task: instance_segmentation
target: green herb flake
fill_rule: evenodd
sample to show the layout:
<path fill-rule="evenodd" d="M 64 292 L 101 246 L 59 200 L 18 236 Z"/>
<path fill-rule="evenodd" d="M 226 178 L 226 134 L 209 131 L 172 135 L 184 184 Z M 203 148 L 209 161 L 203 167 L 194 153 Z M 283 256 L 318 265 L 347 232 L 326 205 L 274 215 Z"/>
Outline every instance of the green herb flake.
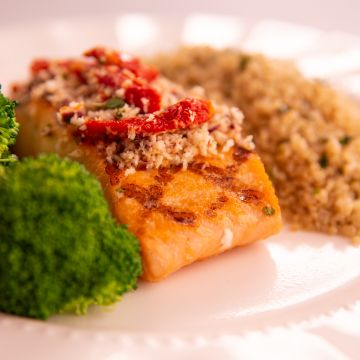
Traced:
<path fill-rule="evenodd" d="M 270 167 L 266 169 L 266 171 L 270 179 L 273 180 L 274 178 L 274 171 L 272 167 Z"/>
<path fill-rule="evenodd" d="M 250 57 L 246 55 L 242 55 L 239 60 L 239 66 L 238 64 L 239 70 L 240 72 L 245 71 L 251 59 Z"/>
<path fill-rule="evenodd" d="M 343 137 L 339 139 L 339 143 L 344 146 L 349 144 L 352 140 L 352 137 L 347 135 L 343 136 Z"/>
<path fill-rule="evenodd" d="M 264 206 L 262 210 L 265 215 L 268 216 L 273 216 L 275 213 L 275 209 L 271 206 Z"/>
<path fill-rule="evenodd" d="M 315 195 L 315 196 L 320 194 L 321 189 L 319 187 L 315 187 L 313 190 L 313 195 Z"/>
<path fill-rule="evenodd" d="M 109 99 L 104 105 L 104 108 L 107 109 L 114 109 L 121 108 L 125 105 L 125 101 L 123 99 L 119 98 L 111 98 L 113 99 Z"/>
<path fill-rule="evenodd" d="M 319 160 L 319 162 L 318 162 L 321 168 L 327 168 L 329 164 L 329 160 L 327 155 L 325 154 L 326 153 L 322 154 Z"/>

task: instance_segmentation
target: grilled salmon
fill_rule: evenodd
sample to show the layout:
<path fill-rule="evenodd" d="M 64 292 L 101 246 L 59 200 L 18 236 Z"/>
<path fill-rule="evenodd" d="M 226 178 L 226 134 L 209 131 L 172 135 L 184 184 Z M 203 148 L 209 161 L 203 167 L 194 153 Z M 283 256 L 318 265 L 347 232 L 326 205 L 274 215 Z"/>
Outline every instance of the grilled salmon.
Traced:
<path fill-rule="evenodd" d="M 135 128 L 133 117 L 126 117 L 120 127 L 119 123 L 100 119 L 95 122 L 95 126 L 89 121 L 76 126 L 70 122 L 59 121 L 59 110 L 64 104 L 58 105 L 45 96 L 29 96 L 31 86 L 27 86 L 27 95 L 22 94 L 22 99 L 17 111 L 17 118 L 21 127 L 15 150 L 19 157 L 54 152 L 80 162 L 100 180 L 106 197 L 114 215 L 119 222 L 127 225 L 140 241 L 143 261 L 143 280 L 158 281 L 184 266 L 201 259 L 221 253 L 231 248 L 263 239 L 279 231 L 281 227 L 281 212 L 271 183 L 257 154 L 250 148 L 230 139 L 222 139 L 222 152 L 200 150 L 194 154 L 194 148 L 180 156 L 187 157 L 186 165 L 175 151 L 171 159 L 167 152 L 166 159 L 159 162 L 157 156 L 154 166 L 141 162 L 129 172 L 128 159 L 122 155 L 136 142 L 144 146 L 143 139 L 149 137 L 153 139 L 155 135 L 146 133 L 155 117 L 157 129 L 161 127 L 161 142 L 158 137 L 153 146 L 166 146 L 166 130 L 164 135 L 164 123 L 168 129 L 172 126 L 183 126 L 181 138 L 183 142 L 199 135 L 196 125 L 211 135 L 210 124 L 192 125 L 202 119 L 196 112 L 208 103 L 198 103 L 189 110 L 183 106 L 195 103 L 181 103 L 181 109 L 163 108 L 150 112 L 139 111 Z M 127 124 L 126 135 L 135 129 L 144 133 L 123 137 L 120 132 Z M 166 114 L 174 114 L 176 109 L 177 122 L 167 119 Z M 105 135 L 99 140 L 99 130 L 106 123 Z M 216 117 L 216 110 L 212 109 L 205 117 Z M 116 148 L 117 158 L 108 154 Z M 153 100 L 153 93 L 151 99 L 142 103 L 147 105 Z M 141 119 L 148 125 L 145 131 Z M 181 130 L 171 129 L 171 135 Z M 85 141 L 89 135 L 91 141 Z M 94 137 L 93 129 L 97 129 Z"/>

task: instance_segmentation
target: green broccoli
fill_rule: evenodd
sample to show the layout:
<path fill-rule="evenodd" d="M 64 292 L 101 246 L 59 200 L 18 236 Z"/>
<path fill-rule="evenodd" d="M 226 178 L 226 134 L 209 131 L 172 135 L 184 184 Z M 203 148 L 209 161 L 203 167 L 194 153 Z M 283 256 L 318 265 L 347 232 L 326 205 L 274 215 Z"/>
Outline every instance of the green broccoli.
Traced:
<path fill-rule="evenodd" d="M 142 272 L 139 244 L 136 238 L 123 226 L 118 225 L 112 217 L 98 181 L 79 164 L 53 155 L 43 155 L 36 159 L 27 158 L 9 165 L 0 180 L 0 311 L 25 316 L 44 319 L 55 313 L 70 312 L 85 313 L 91 304 L 108 305 L 118 300 L 123 293 L 136 287 L 137 278 Z"/>
<path fill-rule="evenodd" d="M 16 102 L 8 99 L 1 93 L 1 84 L 0 87 L 0 164 L 11 162 L 15 160 L 16 156 L 11 154 L 8 147 L 14 144 L 19 130 L 19 125 L 16 121 L 15 116 L 15 110 Z"/>

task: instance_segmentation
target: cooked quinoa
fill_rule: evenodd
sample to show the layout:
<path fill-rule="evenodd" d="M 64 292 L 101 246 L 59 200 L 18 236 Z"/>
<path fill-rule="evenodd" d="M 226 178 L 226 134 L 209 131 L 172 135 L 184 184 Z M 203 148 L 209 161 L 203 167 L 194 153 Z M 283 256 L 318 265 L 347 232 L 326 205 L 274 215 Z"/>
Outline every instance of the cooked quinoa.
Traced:
<path fill-rule="evenodd" d="M 165 76 L 187 87 L 201 84 L 209 97 L 240 107 L 245 115 L 244 128 L 247 133 L 253 134 L 257 149 L 275 186 L 285 218 L 295 227 L 348 236 L 358 242 L 360 234 L 360 107 L 354 102 L 320 81 L 305 78 L 291 63 L 267 58 L 261 55 L 243 53 L 237 50 L 216 50 L 206 47 L 183 48 L 174 54 L 158 56 L 154 61 Z"/>
<path fill-rule="evenodd" d="M 89 52 L 93 55 L 67 60 L 35 60 L 32 66 L 32 76 L 28 82 L 14 87 L 15 97 L 21 101 L 26 99 L 46 101 L 55 109 L 58 121 L 63 125 L 69 127 L 75 134 L 78 128 L 82 133 L 87 131 L 88 121 L 105 122 L 114 120 L 120 123 L 128 119 L 136 119 L 143 116 L 145 122 L 153 119 L 171 106 L 176 106 L 183 98 L 204 99 L 204 89 L 197 87 L 187 90 L 162 76 L 158 75 L 156 71 L 143 65 L 135 58 L 102 48 L 96 48 Z M 105 141 L 98 141 L 96 145 L 99 151 L 103 153 L 107 161 L 125 171 L 126 175 L 133 173 L 138 168 L 152 169 L 163 166 L 180 165 L 185 169 L 197 156 L 220 156 L 235 146 L 240 146 L 252 151 L 254 147 L 251 136 L 242 136 L 243 115 L 240 110 L 234 107 L 211 102 L 211 115 L 207 121 L 197 125 L 196 120 L 198 114 L 190 109 L 189 116 L 194 125 L 184 129 L 178 129 L 150 134 L 139 134 L 131 127 L 125 136 Z M 135 98 L 133 89 L 136 95 L 145 93 L 144 97 Z M 130 88 L 133 92 L 130 97 L 126 94 Z M 122 61 L 129 69 L 123 69 Z M 48 134 L 45 128 L 42 134 Z M 79 141 L 83 140 L 80 136 Z"/>

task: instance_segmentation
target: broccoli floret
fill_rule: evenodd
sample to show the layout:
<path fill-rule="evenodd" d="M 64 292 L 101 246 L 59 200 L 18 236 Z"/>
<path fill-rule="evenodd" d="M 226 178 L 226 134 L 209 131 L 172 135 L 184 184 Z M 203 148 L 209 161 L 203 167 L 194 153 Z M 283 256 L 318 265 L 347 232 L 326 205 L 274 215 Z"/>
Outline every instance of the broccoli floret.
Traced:
<path fill-rule="evenodd" d="M 9 147 L 15 143 L 16 138 L 19 129 L 19 125 L 16 121 L 15 116 L 15 110 L 16 102 L 8 99 L 3 95 L 0 90 L 0 165 L 16 160 L 16 156 L 11 154 L 9 151 Z M 1 91 L 1 84 L 0 89 Z"/>
<path fill-rule="evenodd" d="M 25 316 L 44 319 L 55 313 L 68 312 L 85 313 L 91 304 L 108 305 L 118 300 L 123 293 L 136 287 L 137 278 L 142 272 L 139 244 L 136 238 L 123 226 L 118 225 L 111 215 L 99 183 L 96 178 L 89 174 L 82 165 L 53 155 L 43 155 L 36 159 L 30 158 L 10 164 L 0 180 L 0 311 Z"/>

